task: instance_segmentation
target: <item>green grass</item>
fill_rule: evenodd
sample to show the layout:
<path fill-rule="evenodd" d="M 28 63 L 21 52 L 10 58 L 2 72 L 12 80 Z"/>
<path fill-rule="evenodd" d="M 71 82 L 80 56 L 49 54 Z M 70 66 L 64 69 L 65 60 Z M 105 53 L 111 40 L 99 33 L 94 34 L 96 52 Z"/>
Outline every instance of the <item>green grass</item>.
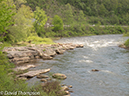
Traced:
<path fill-rule="evenodd" d="M 33 44 L 53 44 L 55 43 L 51 40 L 53 39 L 47 38 L 43 38 L 36 36 L 31 36 L 29 37 L 28 37 L 26 41 L 29 42 L 31 42 Z"/>

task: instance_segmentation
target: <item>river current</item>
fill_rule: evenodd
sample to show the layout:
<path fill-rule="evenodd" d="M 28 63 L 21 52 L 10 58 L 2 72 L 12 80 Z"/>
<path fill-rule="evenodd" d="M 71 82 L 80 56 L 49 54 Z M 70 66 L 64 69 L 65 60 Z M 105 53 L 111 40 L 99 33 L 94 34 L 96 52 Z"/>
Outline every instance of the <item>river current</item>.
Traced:
<path fill-rule="evenodd" d="M 100 35 L 96 36 L 77 37 L 67 38 L 63 38 L 59 40 L 54 41 L 60 43 L 66 43 L 83 44 L 85 48 L 77 48 L 73 50 L 67 51 L 62 55 L 58 55 L 52 60 L 40 60 L 36 63 L 41 65 L 35 68 L 37 69 L 52 68 L 51 72 L 55 73 L 61 73 L 66 74 L 67 78 L 67 79 L 62 81 L 63 84 L 71 85 L 73 86 L 72 90 L 75 91 L 70 95 L 73 96 L 129 96 L 129 64 L 126 62 L 129 62 L 129 50 L 123 49 L 124 48 L 119 48 L 118 45 L 123 43 L 129 37 L 122 37 L 122 35 Z M 92 69 L 97 69 L 101 71 L 95 72 L 90 71 L 92 70 Z M 33 80 L 34 79 L 30 80 L 32 82 Z"/>

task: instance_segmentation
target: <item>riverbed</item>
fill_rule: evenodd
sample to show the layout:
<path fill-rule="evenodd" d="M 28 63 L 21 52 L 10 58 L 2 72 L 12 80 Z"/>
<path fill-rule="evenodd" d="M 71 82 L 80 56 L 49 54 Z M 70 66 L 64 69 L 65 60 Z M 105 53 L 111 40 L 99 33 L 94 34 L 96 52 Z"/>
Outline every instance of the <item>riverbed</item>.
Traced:
<path fill-rule="evenodd" d="M 40 65 L 35 68 L 35 69 L 39 69 L 50 68 L 52 73 L 61 73 L 66 74 L 67 78 L 67 79 L 62 81 L 63 84 L 71 85 L 73 86 L 72 90 L 75 91 L 70 95 L 73 96 L 129 96 L 129 64 L 126 62 L 129 62 L 129 50 L 128 50 L 118 47 L 118 45 L 123 43 L 124 41 L 128 39 L 128 37 L 122 37 L 122 35 L 99 35 L 95 36 L 76 37 L 68 38 L 63 38 L 59 40 L 58 40 L 54 42 L 61 43 L 66 43 L 83 44 L 85 48 L 79 48 L 72 50 L 67 51 L 63 54 L 62 55 L 58 55 L 52 60 L 41 60 L 41 59 L 36 62 L 36 64 Z M 36 78 L 32 78 L 27 82 L 32 84 L 33 83 L 38 80 Z M 100 71 L 94 72 L 90 71 L 93 69 L 97 69 Z"/>

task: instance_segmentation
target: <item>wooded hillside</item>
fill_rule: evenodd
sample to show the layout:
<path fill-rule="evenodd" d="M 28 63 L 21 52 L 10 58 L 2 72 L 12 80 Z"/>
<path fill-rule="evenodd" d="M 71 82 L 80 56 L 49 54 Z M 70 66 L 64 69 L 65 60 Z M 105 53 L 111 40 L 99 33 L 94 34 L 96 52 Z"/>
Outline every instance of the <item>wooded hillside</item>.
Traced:
<path fill-rule="evenodd" d="M 84 12 L 84 16 L 88 19 L 85 19 L 89 22 L 87 23 L 95 24 L 99 22 L 102 24 L 113 24 L 128 25 L 129 23 L 129 0 L 96 0 L 27 0 L 27 3 L 34 11 L 36 6 L 40 7 L 42 10 L 42 8 L 47 12 L 45 13 L 51 17 L 56 14 L 57 15 L 62 16 L 60 17 L 64 18 L 68 16 L 68 13 L 75 17 L 74 19 L 76 20 L 78 16 L 82 15 Z"/>

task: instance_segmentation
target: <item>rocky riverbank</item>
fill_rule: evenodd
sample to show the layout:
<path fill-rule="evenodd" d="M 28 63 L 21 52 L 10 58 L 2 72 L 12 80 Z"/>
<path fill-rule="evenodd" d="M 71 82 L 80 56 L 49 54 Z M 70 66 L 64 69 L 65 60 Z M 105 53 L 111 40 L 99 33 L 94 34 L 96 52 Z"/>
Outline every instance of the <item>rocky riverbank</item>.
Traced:
<path fill-rule="evenodd" d="M 30 44 L 30 45 L 22 47 L 5 47 L 3 50 L 3 52 L 7 54 L 7 58 L 8 57 L 10 62 L 14 63 L 16 66 L 16 68 L 13 68 L 13 70 L 18 72 L 19 71 L 23 71 L 33 67 L 35 67 L 39 65 L 26 64 L 34 61 L 36 61 L 38 59 L 48 60 L 53 59 L 54 56 L 59 54 L 63 54 L 66 50 L 73 50 L 75 48 L 81 48 L 84 46 L 80 44 L 70 44 L 72 43 L 63 44 L 57 43 L 59 44 L 45 45 L 41 44 L 41 45 Z M 54 82 L 52 78 L 53 77 L 54 78 L 63 80 L 67 78 L 68 77 L 64 74 L 58 73 L 54 73 L 51 77 L 43 74 L 48 72 L 52 69 L 39 69 L 41 70 L 36 70 L 30 71 L 23 73 L 17 75 L 16 78 L 17 79 L 28 80 L 28 79 L 36 76 L 38 78 L 36 79 L 41 79 L 40 81 L 42 82 L 41 85 L 43 88 L 49 84 L 49 82 Z M 70 87 L 61 85 L 58 86 L 61 86 L 61 90 L 59 90 L 59 91 L 64 93 L 65 95 L 63 96 L 70 96 L 71 90 L 68 89 L 72 87 Z"/>
<path fill-rule="evenodd" d="M 75 48 L 81 48 L 84 46 L 80 44 L 72 44 L 70 43 L 66 44 L 62 44 L 58 43 L 58 44 L 47 45 L 41 44 L 39 45 L 31 44 L 27 46 L 23 47 L 5 47 L 3 50 L 4 53 L 7 53 L 7 57 L 9 58 L 9 61 L 17 65 L 18 64 L 28 63 L 33 61 L 37 59 L 39 59 L 48 60 L 53 59 L 54 56 L 58 54 L 62 54 L 67 50 L 73 50 Z"/>

